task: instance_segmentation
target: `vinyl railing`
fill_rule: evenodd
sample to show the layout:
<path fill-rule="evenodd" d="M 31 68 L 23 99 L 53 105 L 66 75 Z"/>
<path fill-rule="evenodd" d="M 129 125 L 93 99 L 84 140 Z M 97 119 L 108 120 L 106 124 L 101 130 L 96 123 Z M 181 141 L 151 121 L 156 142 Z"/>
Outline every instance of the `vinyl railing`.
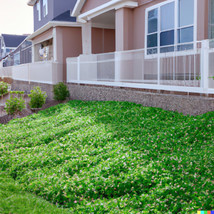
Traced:
<path fill-rule="evenodd" d="M 144 49 L 101 54 L 81 55 L 76 58 L 67 58 L 67 83 L 80 83 L 100 85 L 118 86 L 140 88 L 163 90 L 183 91 L 187 92 L 210 93 L 214 93 L 214 80 L 210 77 L 214 76 L 214 50 L 209 45 L 209 41 L 207 40 L 196 43 L 193 50 L 185 50 L 155 54 L 147 54 Z"/>
<path fill-rule="evenodd" d="M 5 77 L 10 77 L 14 80 L 43 83 L 49 84 L 53 84 L 64 81 L 63 80 L 63 74 L 62 69 L 63 71 L 63 66 L 62 64 L 50 61 L 46 61 L 42 62 L 38 62 L 26 64 L 19 65 L 15 66 L 7 67 L 0 68 L 0 77 L 4 78 Z"/>

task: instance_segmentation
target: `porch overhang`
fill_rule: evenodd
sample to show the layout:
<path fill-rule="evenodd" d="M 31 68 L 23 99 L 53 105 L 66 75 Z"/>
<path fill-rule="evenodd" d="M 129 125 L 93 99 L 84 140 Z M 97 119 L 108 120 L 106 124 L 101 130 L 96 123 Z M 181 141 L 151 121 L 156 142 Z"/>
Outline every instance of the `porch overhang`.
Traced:
<path fill-rule="evenodd" d="M 39 29 L 29 36 L 27 38 L 28 41 L 32 41 L 34 38 L 43 33 L 51 28 L 58 27 L 81 27 L 82 25 L 78 23 L 74 22 L 64 22 L 56 21 L 53 21 L 49 22 L 45 25 Z"/>
<path fill-rule="evenodd" d="M 82 22 L 83 23 L 88 21 L 95 17 L 112 10 L 117 10 L 121 8 L 134 8 L 138 6 L 138 2 L 137 2 L 133 0 L 112 0 L 102 5 L 95 8 L 80 15 L 80 11 L 85 1 L 83 0 L 79 0 L 79 1 L 76 5 L 71 15 L 74 16 L 78 16 L 77 19 L 78 22 Z"/>

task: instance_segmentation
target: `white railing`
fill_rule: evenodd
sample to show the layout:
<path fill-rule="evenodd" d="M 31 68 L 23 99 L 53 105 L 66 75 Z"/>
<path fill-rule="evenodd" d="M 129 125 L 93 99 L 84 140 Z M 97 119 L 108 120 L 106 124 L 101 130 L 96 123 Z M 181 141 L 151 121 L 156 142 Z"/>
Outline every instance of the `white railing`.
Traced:
<path fill-rule="evenodd" d="M 55 62 L 50 61 L 46 61 L 44 62 L 38 62 L 26 64 L 19 65 L 15 66 L 7 67 L 0 68 L 0 77 L 10 77 L 14 80 L 43 83 L 50 84 L 55 84 L 63 81 L 63 65 Z"/>
<path fill-rule="evenodd" d="M 103 85 L 129 87 L 150 89 L 179 91 L 205 93 L 214 93 L 214 80 L 208 77 L 214 76 L 214 49 L 209 47 L 209 41 L 205 40 L 196 44 L 194 50 L 187 50 L 150 55 L 145 54 L 145 49 L 118 52 L 92 55 L 81 55 L 76 58 L 67 58 L 67 83 L 77 83 Z"/>

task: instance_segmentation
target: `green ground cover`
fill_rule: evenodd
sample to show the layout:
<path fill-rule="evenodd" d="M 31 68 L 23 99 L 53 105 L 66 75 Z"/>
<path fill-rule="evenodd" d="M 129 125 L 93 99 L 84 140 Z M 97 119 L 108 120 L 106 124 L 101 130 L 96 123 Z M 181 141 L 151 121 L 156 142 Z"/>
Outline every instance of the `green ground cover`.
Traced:
<path fill-rule="evenodd" d="M 197 209 L 209 210 L 214 209 L 214 167 L 214 144 L 214 112 L 194 117 L 166 111 L 160 109 L 143 107 L 136 104 L 124 102 L 93 102 L 71 101 L 66 104 L 62 104 L 22 119 L 13 120 L 7 125 L 0 125 L 0 170 L 13 177 L 23 190 L 37 195 L 58 206 L 69 209 L 74 213 L 183 213 L 196 213 Z"/>
<path fill-rule="evenodd" d="M 0 173 L 0 213 L 3 214 L 56 214 L 67 214 L 72 213 L 68 210 L 62 209 L 60 209 L 41 198 L 35 196 L 35 195 L 22 191 L 22 190 L 19 184 L 15 183 L 15 181 L 10 177 L 4 173 Z"/>

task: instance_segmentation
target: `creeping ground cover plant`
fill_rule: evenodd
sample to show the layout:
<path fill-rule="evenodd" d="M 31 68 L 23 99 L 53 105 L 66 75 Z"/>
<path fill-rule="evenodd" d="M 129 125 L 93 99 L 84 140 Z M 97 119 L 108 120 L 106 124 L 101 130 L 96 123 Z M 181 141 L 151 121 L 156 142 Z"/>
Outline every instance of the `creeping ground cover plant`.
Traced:
<path fill-rule="evenodd" d="M 214 112 L 198 116 L 188 116 L 155 108 L 150 108 L 127 102 L 93 102 L 71 101 L 65 104 L 58 105 L 22 119 L 13 120 L 6 125 L 0 125 L 0 170 L 13 177 L 21 186 L 23 190 L 33 193 L 60 207 L 67 208 L 73 213 L 188 213 L 197 213 L 197 210 L 210 210 L 214 208 L 214 192 L 213 187 L 214 167 Z"/>

